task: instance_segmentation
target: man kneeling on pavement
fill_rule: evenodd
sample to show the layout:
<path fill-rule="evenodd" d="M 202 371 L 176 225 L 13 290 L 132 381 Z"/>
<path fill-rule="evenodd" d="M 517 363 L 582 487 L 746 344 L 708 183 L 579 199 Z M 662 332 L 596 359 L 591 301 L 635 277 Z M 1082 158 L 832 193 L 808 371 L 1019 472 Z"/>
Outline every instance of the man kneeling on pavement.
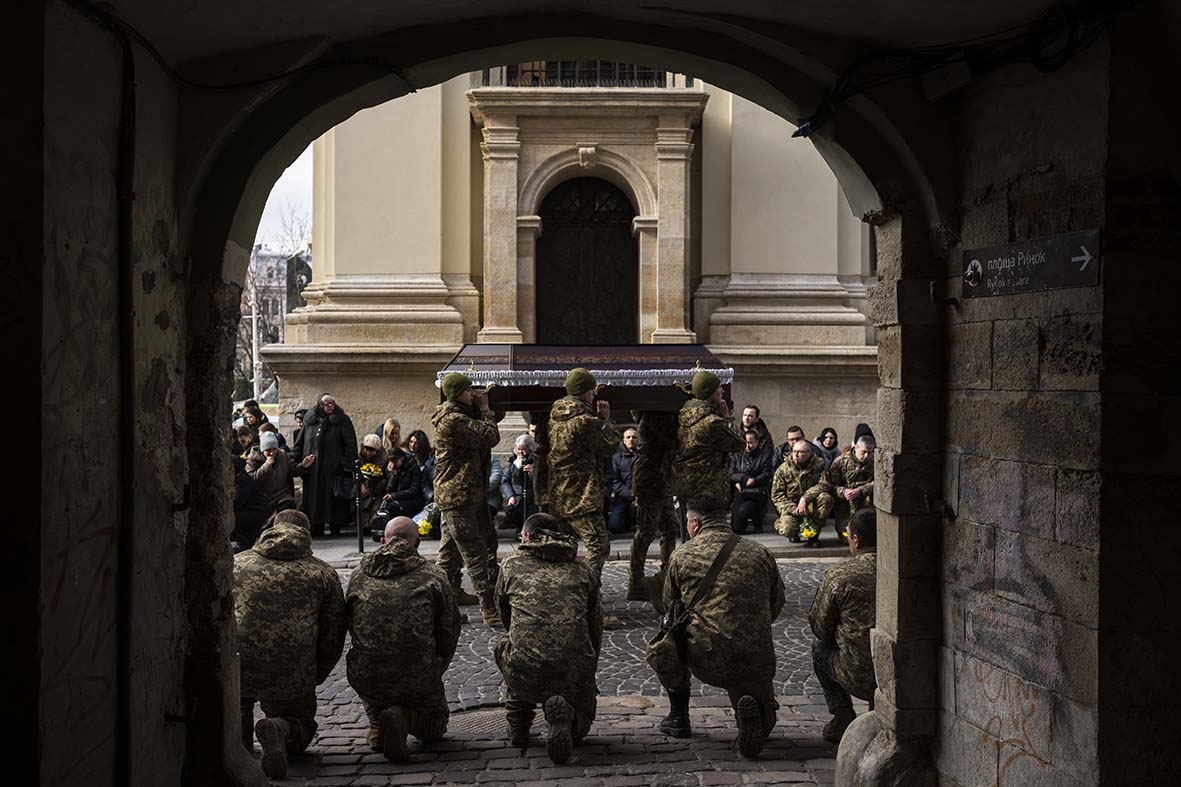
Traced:
<path fill-rule="evenodd" d="M 345 599 L 351 642 L 346 661 L 348 681 L 361 699 L 370 723 L 368 745 L 394 763 L 408 760 L 407 734 L 427 743 L 444 735 L 450 715 L 442 679 L 456 650 L 460 626 L 458 609 L 447 575 L 418 555 L 419 535 L 417 524 L 407 517 L 399 515 L 386 524 L 380 549 L 365 555 L 350 580 Z"/>
<path fill-rule="evenodd" d="M 565 763 L 591 727 L 596 711 L 596 672 L 602 637 L 602 618 L 597 564 L 576 559 L 578 541 L 568 523 L 540 512 L 529 517 L 522 527 L 520 548 L 502 563 L 495 592 L 500 618 L 508 633 L 494 646 L 495 661 L 503 675 L 507 692 L 506 713 L 512 745 L 523 748 L 529 745 L 530 728 L 539 702 L 548 726 L 546 748 L 552 762 Z"/>
<path fill-rule="evenodd" d="M 809 622 L 816 639 L 812 647 L 814 669 L 823 689 L 828 709 L 834 716 L 821 731 L 826 741 L 838 742 L 855 716 L 851 696 L 871 701 L 876 687 L 876 681 L 870 646 L 870 631 L 876 624 L 876 510 L 865 507 L 854 514 L 848 528 L 848 545 L 852 558 L 826 571 L 809 613 Z"/>
<path fill-rule="evenodd" d="M 655 647 L 649 646 L 649 660 L 669 694 L 670 714 L 659 726 L 666 735 L 682 738 L 691 736 L 689 705 L 691 677 L 726 690 L 735 712 L 739 732 L 737 742 L 740 753 L 750 758 L 758 754 L 775 724 L 778 705 L 774 695 L 776 660 L 771 627 L 785 603 L 785 590 L 775 559 L 763 545 L 731 532 L 726 503 L 713 495 L 702 495 L 687 501 L 686 525 L 690 540 L 671 554 L 664 586 L 664 607 L 671 612 L 679 604 L 694 608 L 685 618 L 683 656 L 669 660 L 654 655 Z M 710 572 L 717 560 L 721 570 Z"/>

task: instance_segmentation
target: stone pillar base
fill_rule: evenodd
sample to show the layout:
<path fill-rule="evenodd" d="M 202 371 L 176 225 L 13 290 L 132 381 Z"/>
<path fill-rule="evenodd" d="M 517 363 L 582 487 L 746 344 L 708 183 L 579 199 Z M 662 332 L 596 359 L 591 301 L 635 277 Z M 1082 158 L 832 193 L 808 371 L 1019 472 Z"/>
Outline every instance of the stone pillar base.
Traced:
<path fill-rule="evenodd" d="M 836 346 L 866 345 L 867 319 L 857 307 L 864 301 L 864 288 L 854 292 L 842 285 L 835 276 L 816 274 L 760 274 L 740 273 L 732 274 L 722 293 L 723 304 L 710 315 L 709 337 L 712 343 L 725 345 Z"/>
<path fill-rule="evenodd" d="M 657 344 L 693 344 L 697 343 L 697 338 L 695 333 L 691 331 L 683 329 L 661 329 L 657 328 L 652 333 L 652 343 Z"/>
<path fill-rule="evenodd" d="M 868 712 L 858 717 L 846 730 L 838 749 L 835 776 L 836 787 L 935 787 L 937 779 L 930 762 L 929 739 L 903 739 L 898 737 L 882 723 L 875 712 Z"/>
<path fill-rule="evenodd" d="M 508 343 L 512 344 L 524 342 L 524 338 L 522 333 L 519 329 L 513 328 L 491 327 L 480 330 L 477 334 L 477 341 L 480 343 Z"/>

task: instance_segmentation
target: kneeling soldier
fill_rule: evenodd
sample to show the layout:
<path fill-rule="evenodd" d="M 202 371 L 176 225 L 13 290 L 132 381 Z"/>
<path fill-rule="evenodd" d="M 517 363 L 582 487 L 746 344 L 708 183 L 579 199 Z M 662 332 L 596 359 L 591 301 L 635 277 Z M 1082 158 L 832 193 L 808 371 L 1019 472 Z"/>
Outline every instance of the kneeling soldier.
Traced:
<path fill-rule="evenodd" d="M 820 532 L 833 509 L 834 499 L 830 493 L 825 461 L 820 457 L 814 455 L 812 444 L 802 438 L 793 444 L 789 455 L 773 474 L 771 498 L 781 515 L 775 524 L 775 530 L 797 544 L 803 537 L 808 547 L 814 547 L 818 542 Z"/>
<path fill-rule="evenodd" d="M 738 749 L 747 758 L 759 754 L 776 720 L 777 703 L 773 686 L 776 662 L 771 626 L 785 603 L 784 585 L 772 554 L 758 542 L 742 538 L 731 531 L 726 503 L 710 494 L 690 499 L 686 511 L 686 527 L 691 540 L 672 553 L 664 586 L 664 607 L 672 611 L 676 602 L 689 606 L 725 547 L 732 550 L 693 609 L 684 626 L 685 646 L 684 661 L 659 662 L 650 648 L 649 657 L 670 697 L 670 714 L 659 726 L 664 734 L 681 738 L 691 736 L 689 705 L 691 676 L 726 690 L 734 709 L 739 730 Z"/>
<path fill-rule="evenodd" d="M 347 679 L 362 701 L 371 726 L 367 738 L 372 749 L 383 753 L 393 763 L 408 759 L 407 734 L 427 743 L 441 738 L 446 730 L 449 712 L 442 679 L 454 655 L 459 635 L 459 612 L 447 575 L 418 555 L 419 534 L 416 523 L 403 515 L 387 523 L 379 550 L 364 556 L 349 583 L 346 599 L 351 645 L 347 657 Z"/>
<path fill-rule="evenodd" d="M 847 532 L 850 520 L 857 511 L 873 507 L 874 475 L 874 451 L 876 446 L 872 436 L 860 436 L 851 450 L 835 459 L 828 471 L 829 479 L 836 496 L 836 503 L 834 517 L 838 535 L 843 543 L 847 543 Z"/>
<path fill-rule="evenodd" d="M 494 654 L 507 688 L 506 712 L 512 745 L 526 748 L 537 703 L 541 703 L 548 728 L 546 746 L 550 759 L 563 764 L 588 731 L 595 716 L 597 691 L 595 677 L 602 636 L 602 621 L 598 575 L 594 566 L 576 558 L 578 542 L 569 526 L 546 513 L 529 516 L 522 529 L 520 548 L 503 562 L 497 586 L 497 601 L 501 619 L 509 633 L 496 644 Z"/>
<path fill-rule="evenodd" d="M 259 702 L 266 717 L 253 726 L 262 750 L 262 768 L 267 777 L 284 778 L 289 755 L 304 751 L 316 732 L 316 687 L 326 679 L 342 654 L 346 626 L 343 591 L 335 569 L 312 555 L 309 518 L 297 510 L 277 513 L 270 528 L 264 530 L 254 547 L 234 556 L 234 605 L 241 665 L 241 719 L 244 745 L 252 749 L 250 732 L 255 702 Z"/>

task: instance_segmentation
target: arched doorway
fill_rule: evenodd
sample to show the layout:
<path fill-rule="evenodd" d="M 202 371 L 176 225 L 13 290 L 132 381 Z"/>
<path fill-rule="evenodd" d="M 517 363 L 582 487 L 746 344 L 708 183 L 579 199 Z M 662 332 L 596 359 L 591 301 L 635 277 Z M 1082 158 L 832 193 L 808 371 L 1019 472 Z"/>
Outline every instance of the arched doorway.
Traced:
<path fill-rule="evenodd" d="M 626 195 L 617 186 L 603 179 L 582 176 L 560 183 L 543 199 L 539 212 L 543 233 L 536 243 L 536 332 L 538 344 L 631 344 L 638 341 L 638 246 L 632 235 L 632 222 L 637 212 Z"/>

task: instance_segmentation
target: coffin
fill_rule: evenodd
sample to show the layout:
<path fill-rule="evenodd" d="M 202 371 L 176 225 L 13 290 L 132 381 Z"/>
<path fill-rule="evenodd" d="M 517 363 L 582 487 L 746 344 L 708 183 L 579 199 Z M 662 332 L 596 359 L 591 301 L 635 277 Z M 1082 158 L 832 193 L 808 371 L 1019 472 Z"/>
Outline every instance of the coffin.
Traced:
<path fill-rule="evenodd" d="M 547 411 L 552 403 L 565 395 L 564 380 L 569 370 L 581 366 L 592 372 L 600 386 L 597 397 L 610 403 L 614 412 L 622 414 L 630 410 L 678 411 L 689 397 L 688 388 L 694 374 L 701 370 L 713 371 L 722 381 L 728 402 L 734 369 L 726 367 L 702 345 L 676 344 L 614 345 L 606 346 L 580 345 L 467 344 L 437 374 L 436 384 L 442 400 L 441 382 L 446 373 L 459 372 L 469 377 L 475 387 L 488 389 L 490 406 L 499 412 Z"/>

